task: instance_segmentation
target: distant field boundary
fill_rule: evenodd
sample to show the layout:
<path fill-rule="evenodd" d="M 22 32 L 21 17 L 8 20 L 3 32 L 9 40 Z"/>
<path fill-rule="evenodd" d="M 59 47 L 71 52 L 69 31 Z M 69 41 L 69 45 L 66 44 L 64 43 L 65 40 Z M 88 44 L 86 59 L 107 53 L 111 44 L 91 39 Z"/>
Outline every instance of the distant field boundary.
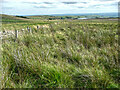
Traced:
<path fill-rule="evenodd" d="M 33 28 L 32 28 L 28 26 L 27 27 L 26 29 L 21 29 L 17 30 L 17 29 L 10 31 L 6 30 L 8 31 L 5 30 L 1 30 L 0 35 L 0 39 L 1 37 L 0 41 L 1 41 L 0 45 L 2 45 L 2 41 L 4 38 L 5 37 L 12 36 L 16 37 L 14 38 L 17 39 L 19 35 L 20 35 L 25 32 L 26 34 L 26 32 L 32 34 L 33 32 Z M 39 26 L 38 25 L 33 27 L 37 30 L 39 30 L 41 28 L 50 28 L 48 27 L 50 26 L 46 25 Z"/>

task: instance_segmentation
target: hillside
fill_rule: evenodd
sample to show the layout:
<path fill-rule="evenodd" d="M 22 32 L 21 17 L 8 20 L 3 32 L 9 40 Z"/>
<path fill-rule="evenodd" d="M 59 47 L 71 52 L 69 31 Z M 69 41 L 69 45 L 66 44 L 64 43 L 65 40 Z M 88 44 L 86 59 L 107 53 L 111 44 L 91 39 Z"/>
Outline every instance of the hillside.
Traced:
<path fill-rule="evenodd" d="M 15 16 L 7 15 L 3 14 L 1 15 L 2 17 L 2 23 L 12 23 L 21 22 L 25 22 L 29 19 L 27 18 L 26 18 Z"/>

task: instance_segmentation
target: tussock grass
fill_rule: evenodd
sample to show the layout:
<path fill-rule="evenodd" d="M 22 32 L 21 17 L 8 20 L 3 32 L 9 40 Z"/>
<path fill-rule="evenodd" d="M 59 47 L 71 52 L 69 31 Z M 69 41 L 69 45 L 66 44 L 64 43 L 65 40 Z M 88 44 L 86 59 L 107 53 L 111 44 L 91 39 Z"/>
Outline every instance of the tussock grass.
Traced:
<path fill-rule="evenodd" d="M 9 41 L 5 42 L 2 47 L 2 52 L 3 58 L 1 62 L 2 62 L 2 75 L 3 77 L 1 85 L 2 88 L 6 88 L 10 87 L 15 88 L 33 88 L 37 87 L 42 88 L 42 87 L 59 88 L 72 88 L 76 87 L 83 88 L 119 88 L 120 84 L 119 85 L 120 71 L 119 67 L 118 54 L 119 48 L 117 34 L 117 24 L 115 23 L 109 24 L 108 22 L 107 24 L 103 23 L 99 23 L 93 24 L 76 21 L 70 22 L 72 21 L 65 21 L 65 23 L 61 22 L 49 24 L 49 28 L 40 28 L 39 30 L 33 29 L 32 30 L 32 34 L 28 33 L 24 33 L 20 36 L 18 38 L 16 42 L 14 42 L 13 38 L 9 39 Z"/>

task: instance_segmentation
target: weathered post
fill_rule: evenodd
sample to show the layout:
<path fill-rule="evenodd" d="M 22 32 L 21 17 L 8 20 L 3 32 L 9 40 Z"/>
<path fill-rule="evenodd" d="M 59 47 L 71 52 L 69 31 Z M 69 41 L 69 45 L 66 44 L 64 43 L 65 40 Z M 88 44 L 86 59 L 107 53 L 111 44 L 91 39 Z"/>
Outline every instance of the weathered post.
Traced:
<path fill-rule="evenodd" d="M 27 25 L 27 27 L 28 33 L 30 29 Z"/>
<path fill-rule="evenodd" d="M 37 31 L 39 28 L 39 26 L 37 26 Z"/>
<path fill-rule="evenodd" d="M 15 30 L 15 37 L 17 40 L 18 36 L 18 30 Z"/>
<path fill-rule="evenodd" d="M 28 32 L 31 33 L 31 28 L 29 27 L 27 27 Z"/>

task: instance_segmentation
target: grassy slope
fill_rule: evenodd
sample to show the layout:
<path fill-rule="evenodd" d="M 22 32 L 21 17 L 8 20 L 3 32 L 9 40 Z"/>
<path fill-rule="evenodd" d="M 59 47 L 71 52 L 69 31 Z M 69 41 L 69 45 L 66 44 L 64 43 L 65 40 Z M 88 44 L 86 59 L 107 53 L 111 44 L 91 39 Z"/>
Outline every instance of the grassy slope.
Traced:
<path fill-rule="evenodd" d="M 2 22 L 4 23 L 8 23 L 17 22 L 15 23 L 20 22 L 24 22 L 28 20 L 28 19 L 18 17 L 14 16 L 13 16 L 2 14 Z"/>
<path fill-rule="evenodd" d="M 2 30 L 14 30 L 15 28 L 19 30 L 22 29 L 26 29 L 28 25 L 30 27 L 34 25 L 39 25 L 48 24 L 48 22 L 41 20 L 43 21 L 39 20 L 34 20 L 29 18 L 29 20 L 27 17 L 25 18 L 13 16 L 7 15 L 2 15 Z"/>
<path fill-rule="evenodd" d="M 36 87 L 74 87 L 97 88 L 118 88 L 119 86 L 119 78 L 120 74 L 118 56 L 118 43 L 117 26 L 117 22 L 109 21 L 100 21 L 96 20 L 88 21 L 83 21 L 75 20 L 73 21 L 67 20 L 65 21 L 58 21 L 49 25 L 49 28 L 42 28 L 38 30 L 34 28 L 32 28 L 33 32 L 32 34 L 27 33 L 23 33 L 18 39 L 17 42 L 14 42 L 14 37 L 12 37 L 8 39 L 6 39 L 10 41 L 4 43 L 2 48 L 3 58 L 2 63 L 4 80 L 3 78 L 2 82 L 1 87 L 14 87 L 12 88 L 22 87 L 26 88 L 27 87 L 31 88 Z M 13 25 L 12 23 L 11 26 Z"/>

